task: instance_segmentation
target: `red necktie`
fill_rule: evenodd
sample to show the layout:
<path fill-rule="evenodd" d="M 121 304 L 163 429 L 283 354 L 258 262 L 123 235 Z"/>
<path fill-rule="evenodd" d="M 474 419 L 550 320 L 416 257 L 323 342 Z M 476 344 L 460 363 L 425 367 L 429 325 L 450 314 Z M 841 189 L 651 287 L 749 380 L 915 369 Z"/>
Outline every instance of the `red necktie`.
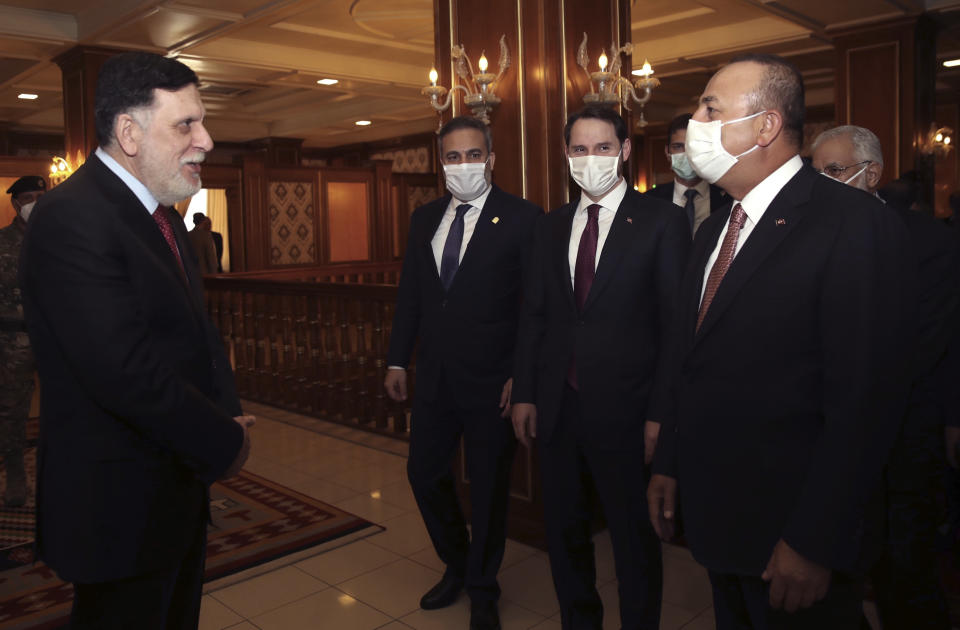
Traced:
<path fill-rule="evenodd" d="M 176 241 L 171 223 L 168 215 L 169 209 L 159 204 L 157 208 L 153 213 L 153 217 L 179 265 L 181 272 L 185 272 L 183 264 Z"/>
<path fill-rule="evenodd" d="M 574 295 L 579 313 L 582 313 L 584 306 L 595 276 L 595 265 L 599 231 L 598 217 L 601 206 L 597 204 L 592 204 L 587 207 L 588 219 L 580 239 L 574 272 Z M 572 356 L 568 369 L 567 382 L 575 390 L 579 390 L 576 372 L 575 360 Z"/>
<path fill-rule="evenodd" d="M 701 303 L 696 327 L 698 331 L 720 284 L 733 260 L 740 231 L 747 216 L 739 203 L 732 208 L 727 231 L 719 251 L 718 256 L 709 274 Z"/>

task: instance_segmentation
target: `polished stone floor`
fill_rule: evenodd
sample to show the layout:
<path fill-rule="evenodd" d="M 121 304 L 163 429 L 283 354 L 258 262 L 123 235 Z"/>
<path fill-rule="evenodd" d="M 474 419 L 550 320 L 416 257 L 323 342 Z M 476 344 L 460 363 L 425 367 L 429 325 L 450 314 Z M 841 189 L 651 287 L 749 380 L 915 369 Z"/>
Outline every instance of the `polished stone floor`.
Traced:
<path fill-rule="evenodd" d="M 469 600 L 463 594 L 455 605 L 439 611 L 423 611 L 418 606 L 419 597 L 439 579 L 443 569 L 430 544 L 405 477 L 405 443 L 332 424 L 316 423 L 319 433 L 286 423 L 295 419 L 290 413 L 251 403 L 244 408 L 258 416 L 248 470 L 386 527 L 385 531 L 229 586 L 207 585 L 201 615 L 200 630 L 326 630 L 403 630 L 467 630 L 469 617 Z M 499 578 L 503 593 L 500 605 L 503 630 L 560 630 L 558 609 L 545 552 L 509 540 Z M 683 547 L 664 545 L 664 599 L 661 630 L 714 630 L 710 586 L 705 572 Z M 598 582 L 605 609 L 604 630 L 619 628 L 617 587 L 609 538 L 605 531 L 596 537 Z"/>

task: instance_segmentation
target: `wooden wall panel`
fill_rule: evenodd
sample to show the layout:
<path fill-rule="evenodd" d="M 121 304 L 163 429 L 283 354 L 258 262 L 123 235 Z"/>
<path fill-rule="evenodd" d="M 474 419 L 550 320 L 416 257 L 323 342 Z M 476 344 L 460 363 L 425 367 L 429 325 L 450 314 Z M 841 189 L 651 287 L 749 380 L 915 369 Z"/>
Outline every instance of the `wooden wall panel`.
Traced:
<path fill-rule="evenodd" d="M 938 155 L 935 159 L 935 181 L 934 206 L 937 217 L 948 217 L 952 213 L 949 204 L 949 195 L 955 191 L 960 191 L 960 160 L 958 160 L 957 149 L 955 148 L 946 155 Z M 947 126 L 955 130 L 951 140 L 955 143 L 960 139 L 957 134 L 960 130 L 960 106 L 955 103 L 938 106 L 936 110 L 936 122 L 939 127 Z"/>
<path fill-rule="evenodd" d="M 370 245 L 369 215 L 368 211 L 370 186 L 367 182 L 345 182 L 328 180 L 325 184 L 326 210 L 328 225 L 330 262 L 360 261 L 369 259 Z"/>
<path fill-rule="evenodd" d="M 901 88 L 899 72 L 900 45 L 897 40 L 873 45 L 851 48 L 846 51 L 847 87 L 847 105 L 844 114 L 848 123 L 866 127 L 875 133 L 879 139 L 883 150 L 885 166 L 884 184 L 902 170 L 900 158 L 900 92 Z"/>
<path fill-rule="evenodd" d="M 78 155 L 86 158 L 97 146 L 94 114 L 95 90 L 99 70 L 106 59 L 123 51 L 85 46 L 77 46 L 60 55 L 53 60 L 61 68 L 63 107 L 65 122 L 65 141 L 66 157 L 72 166 L 76 167 Z"/>
<path fill-rule="evenodd" d="M 597 58 L 601 48 L 607 49 L 615 42 L 621 45 L 629 40 L 629 3 L 624 0 L 607 0 L 594 3 L 576 2 L 569 0 L 493 0 L 483 3 L 466 2 L 462 0 L 435 0 L 435 41 L 440 85 L 450 87 L 453 74 L 450 52 L 452 44 L 462 44 L 474 64 L 484 49 L 491 67 L 496 68 L 500 35 L 505 33 L 512 63 L 496 93 L 502 100 L 491 115 L 496 160 L 495 181 L 504 190 L 524 197 L 549 211 L 566 202 L 570 194 L 562 132 L 567 116 L 583 106 L 582 95 L 589 90 L 587 76 L 575 62 L 576 51 L 586 31 L 592 56 Z M 464 112 L 459 93 L 454 98 L 453 111 L 444 115 L 444 120 Z M 631 64 L 627 60 L 623 72 L 628 73 Z"/>
<path fill-rule="evenodd" d="M 849 29 L 835 33 L 834 42 L 837 53 L 837 72 L 836 107 L 838 124 L 853 124 L 869 128 L 877 134 L 883 146 L 885 165 L 881 186 L 907 170 L 919 169 L 924 182 L 924 198 L 930 199 L 933 189 L 933 169 L 921 160 L 917 149 L 933 118 L 935 86 L 931 68 L 935 67 L 934 33 L 932 22 L 924 16 L 893 20 L 884 24 Z"/>

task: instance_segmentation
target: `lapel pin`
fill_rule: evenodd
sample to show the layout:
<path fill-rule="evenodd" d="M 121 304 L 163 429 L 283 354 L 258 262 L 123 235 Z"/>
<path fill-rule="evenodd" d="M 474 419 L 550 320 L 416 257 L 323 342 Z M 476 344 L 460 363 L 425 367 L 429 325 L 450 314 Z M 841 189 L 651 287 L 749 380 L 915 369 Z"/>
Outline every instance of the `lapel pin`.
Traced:
<path fill-rule="evenodd" d="M 775 224 L 779 226 L 787 224 L 784 218 L 777 218 L 775 222 Z"/>
<path fill-rule="evenodd" d="M 633 221 L 632 217 L 628 217 L 627 216 L 626 221 L 631 224 L 633 223 Z"/>
<path fill-rule="evenodd" d="M 492 223 L 497 224 L 499 221 L 500 220 L 499 217 L 495 217 L 492 219 Z"/>

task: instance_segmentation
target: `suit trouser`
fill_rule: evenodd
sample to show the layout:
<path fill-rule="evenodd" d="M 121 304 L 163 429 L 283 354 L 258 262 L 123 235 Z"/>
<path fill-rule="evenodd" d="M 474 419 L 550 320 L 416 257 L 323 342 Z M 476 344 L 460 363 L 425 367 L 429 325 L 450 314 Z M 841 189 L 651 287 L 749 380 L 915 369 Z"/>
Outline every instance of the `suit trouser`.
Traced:
<path fill-rule="evenodd" d="M 887 518 L 886 539 L 881 560 L 871 572 L 879 616 L 885 630 L 947 630 L 950 626 L 945 597 L 941 586 L 936 548 L 937 527 L 941 520 L 941 509 L 938 503 L 945 467 L 942 431 L 938 413 L 926 414 L 920 409 L 913 408 L 907 418 L 905 428 L 893 449 L 885 475 Z"/>
<path fill-rule="evenodd" d="M 538 441 L 544 496 L 546 528 L 552 575 L 560 604 L 563 630 L 599 630 L 602 626 L 603 608 L 596 587 L 595 557 L 590 525 L 590 485 L 596 490 L 610 531 L 619 590 L 621 629 L 626 630 L 655 630 L 659 628 L 662 588 L 662 568 L 661 545 L 650 523 L 646 499 L 647 480 L 644 469 L 642 439 L 614 448 L 599 447 L 592 437 L 591 419 L 583 415 L 579 394 L 565 385 L 563 402 L 557 425 L 549 442 Z"/>
<path fill-rule="evenodd" d="M 500 594 L 497 575 L 504 553 L 510 470 L 516 446 L 511 421 L 500 417 L 499 398 L 480 409 L 459 404 L 441 383 L 437 400 L 425 401 L 418 396 L 413 407 L 407 472 L 414 495 L 437 554 L 447 566 L 447 572 L 464 579 L 467 592 L 473 601 L 496 600 Z M 464 444 L 467 472 L 470 484 L 471 537 L 457 496 L 451 464 L 462 435 Z"/>
<path fill-rule="evenodd" d="M 826 596 L 808 608 L 791 613 L 769 607 L 769 585 L 759 577 L 716 573 L 710 570 L 709 575 L 713 591 L 716 630 L 858 630 L 862 614 L 863 579 L 834 573 Z"/>
<path fill-rule="evenodd" d="M 196 630 L 199 623 L 206 545 L 206 519 L 201 519 L 194 526 L 196 531 L 193 541 L 178 565 L 172 569 L 103 583 L 74 583 L 74 596 L 70 625 L 71 630 Z"/>

